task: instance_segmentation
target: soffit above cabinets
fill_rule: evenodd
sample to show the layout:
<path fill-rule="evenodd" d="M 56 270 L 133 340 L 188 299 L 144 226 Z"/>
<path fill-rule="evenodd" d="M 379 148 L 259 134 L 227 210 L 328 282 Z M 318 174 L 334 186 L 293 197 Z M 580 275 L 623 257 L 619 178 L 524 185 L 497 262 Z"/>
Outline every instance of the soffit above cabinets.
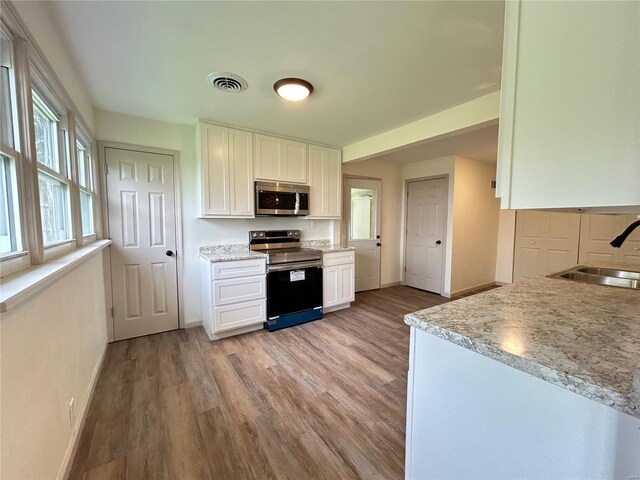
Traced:
<path fill-rule="evenodd" d="M 358 2 L 131 2 L 51 1 L 42 3 L 73 55 L 96 108 L 178 123 L 191 124 L 198 118 L 212 118 L 219 122 L 306 139 L 319 143 L 343 146 L 499 90 L 502 47 L 504 1 Z M 313 96 L 295 105 L 278 98 L 272 90 L 275 80 L 290 76 L 303 78 L 314 84 Z M 248 80 L 248 90 L 231 95 L 211 88 L 206 75 L 219 70 L 235 73 Z"/>

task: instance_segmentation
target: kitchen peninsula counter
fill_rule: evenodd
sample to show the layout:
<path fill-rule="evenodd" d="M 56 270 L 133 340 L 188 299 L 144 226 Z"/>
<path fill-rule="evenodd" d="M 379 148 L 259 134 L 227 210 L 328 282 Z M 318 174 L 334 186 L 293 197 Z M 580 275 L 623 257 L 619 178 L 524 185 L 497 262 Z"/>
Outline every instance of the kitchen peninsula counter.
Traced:
<path fill-rule="evenodd" d="M 405 315 L 405 322 L 410 325 L 611 407 L 640 418 L 640 291 L 636 290 L 587 284 L 547 277 L 535 277 L 439 306 Z"/>
<path fill-rule="evenodd" d="M 536 277 L 407 315 L 404 320 L 411 328 L 407 402 L 405 478 L 557 478 L 572 479 L 595 478 L 636 478 L 640 473 L 640 311 L 640 291 L 578 282 L 558 278 Z"/>

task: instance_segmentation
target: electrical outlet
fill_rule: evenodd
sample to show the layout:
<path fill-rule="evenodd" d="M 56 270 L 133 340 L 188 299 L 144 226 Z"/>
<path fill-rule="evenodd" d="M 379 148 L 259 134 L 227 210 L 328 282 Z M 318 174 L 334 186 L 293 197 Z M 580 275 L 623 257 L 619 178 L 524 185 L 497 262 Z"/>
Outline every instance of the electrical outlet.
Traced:
<path fill-rule="evenodd" d="M 75 426 L 76 418 L 76 416 L 75 399 L 72 397 L 69 403 L 69 416 L 70 424 L 72 428 Z"/>

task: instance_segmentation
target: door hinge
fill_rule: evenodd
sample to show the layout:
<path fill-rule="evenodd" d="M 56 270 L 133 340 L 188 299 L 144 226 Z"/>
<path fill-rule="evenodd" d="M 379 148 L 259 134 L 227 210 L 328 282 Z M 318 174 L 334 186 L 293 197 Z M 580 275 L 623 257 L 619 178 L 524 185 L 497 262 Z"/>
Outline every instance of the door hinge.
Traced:
<path fill-rule="evenodd" d="M 113 319 L 114 315 L 114 307 L 112 306 L 110 310 L 111 316 Z"/>
<path fill-rule="evenodd" d="M 108 166 L 106 162 L 104 163 L 105 175 L 108 175 Z"/>

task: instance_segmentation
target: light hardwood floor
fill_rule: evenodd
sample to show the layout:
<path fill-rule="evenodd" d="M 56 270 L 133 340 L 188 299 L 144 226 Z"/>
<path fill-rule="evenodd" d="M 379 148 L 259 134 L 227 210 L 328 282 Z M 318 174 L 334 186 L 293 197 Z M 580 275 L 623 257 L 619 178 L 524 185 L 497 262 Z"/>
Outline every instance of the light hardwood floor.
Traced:
<path fill-rule="evenodd" d="M 407 287 L 394 287 L 358 294 L 350 309 L 325 315 L 325 319 L 271 333 L 260 331 L 211 343 L 201 328 L 176 331 L 110 344 L 71 470 L 71 479 L 356 479 L 403 479 L 406 389 L 409 327 L 403 323 L 403 314 L 445 302 L 445 298 Z"/>

